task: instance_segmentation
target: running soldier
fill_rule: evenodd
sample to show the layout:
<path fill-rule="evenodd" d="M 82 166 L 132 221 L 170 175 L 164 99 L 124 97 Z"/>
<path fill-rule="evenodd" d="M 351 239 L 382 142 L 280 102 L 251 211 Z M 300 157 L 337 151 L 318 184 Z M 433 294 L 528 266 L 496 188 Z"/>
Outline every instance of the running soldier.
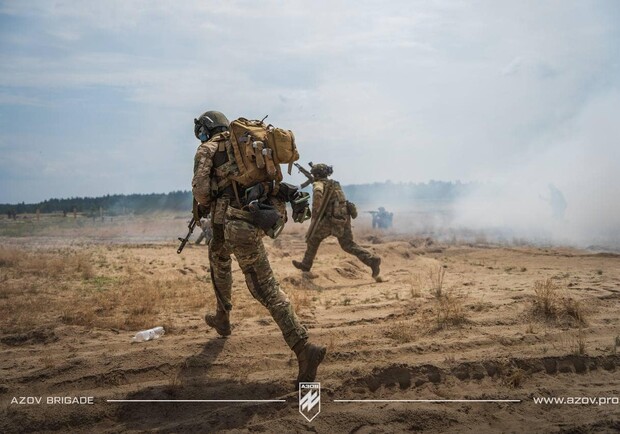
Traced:
<path fill-rule="evenodd" d="M 357 211 L 354 204 L 346 200 L 343 190 L 338 182 L 328 178 L 333 172 L 332 167 L 325 164 L 313 164 L 310 172 L 313 178 L 312 221 L 306 237 L 307 249 L 302 261 L 293 260 L 292 262 L 295 267 L 303 271 L 310 271 L 321 242 L 329 236 L 335 236 L 344 251 L 355 256 L 363 263 L 371 268 L 373 278 L 378 282 L 382 281 L 380 274 L 381 259 L 354 242 L 350 219 L 357 217 Z"/>
<path fill-rule="evenodd" d="M 262 239 L 266 233 L 273 237 L 277 236 L 286 220 L 285 201 L 292 203 L 294 221 L 302 221 L 308 213 L 308 204 L 302 200 L 303 194 L 292 185 L 275 181 L 254 183 L 247 182 L 249 175 L 244 178 L 240 173 L 243 160 L 247 155 L 235 154 L 233 139 L 230 122 L 221 112 L 208 111 L 195 120 L 195 135 L 201 142 L 196 152 L 192 185 L 193 196 L 197 203 L 195 218 L 200 218 L 210 212 L 213 232 L 209 253 L 211 269 L 211 278 L 217 302 L 216 313 L 205 315 L 205 322 L 222 336 L 231 335 L 230 315 L 232 300 L 231 254 L 234 254 L 244 275 L 247 286 L 254 298 L 266 307 L 279 327 L 287 344 L 296 354 L 299 368 L 297 383 L 314 381 L 318 367 L 326 353 L 326 348 L 309 342 L 306 328 L 300 323 L 292 305 L 273 274 Z M 274 168 L 270 152 L 262 151 L 255 156 L 260 158 L 264 168 L 266 160 Z M 262 148 L 264 142 L 250 141 L 248 145 Z M 254 140 L 249 134 L 242 138 Z M 245 179 L 246 185 L 242 184 L 238 179 Z"/>

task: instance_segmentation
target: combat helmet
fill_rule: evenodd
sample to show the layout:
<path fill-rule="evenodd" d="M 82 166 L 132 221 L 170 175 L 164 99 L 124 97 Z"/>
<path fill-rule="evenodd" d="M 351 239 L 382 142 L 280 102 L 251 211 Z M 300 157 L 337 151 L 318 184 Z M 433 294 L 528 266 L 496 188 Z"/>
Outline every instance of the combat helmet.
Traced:
<path fill-rule="evenodd" d="M 207 111 L 201 115 L 198 119 L 194 119 L 194 132 L 196 137 L 203 142 L 207 140 L 214 135 L 222 131 L 228 130 L 230 123 L 224 114 L 218 111 Z"/>
<path fill-rule="evenodd" d="M 332 167 L 322 163 L 316 163 L 318 164 L 313 164 L 310 171 L 314 178 L 319 179 L 323 178 L 327 178 L 329 176 L 333 173 L 333 169 Z"/>

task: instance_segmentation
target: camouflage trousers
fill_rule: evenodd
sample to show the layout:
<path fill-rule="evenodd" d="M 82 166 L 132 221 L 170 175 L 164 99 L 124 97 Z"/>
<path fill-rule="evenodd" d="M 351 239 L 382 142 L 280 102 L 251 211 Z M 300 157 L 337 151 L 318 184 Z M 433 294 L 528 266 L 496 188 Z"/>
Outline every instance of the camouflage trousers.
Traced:
<path fill-rule="evenodd" d="M 263 232 L 252 224 L 242 220 L 227 219 L 224 225 L 213 224 L 213 237 L 210 244 L 209 257 L 211 268 L 211 276 L 217 300 L 217 310 L 232 310 L 232 291 L 231 254 L 234 254 L 245 277 L 247 286 L 253 297 L 268 309 L 274 320 L 279 327 L 288 346 L 292 349 L 299 341 L 307 339 L 307 329 L 301 325 L 287 296 L 281 289 L 273 274 L 262 239 Z"/>
<path fill-rule="evenodd" d="M 357 257 L 364 265 L 371 266 L 372 260 L 377 257 L 367 250 L 359 246 L 353 239 L 350 217 L 346 221 L 343 227 L 342 224 L 334 224 L 327 218 L 320 223 L 320 224 L 311 238 L 307 240 L 307 247 L 302 263 L 311 269 L 321 242 L 326 238 L 333 235 L 337 238 L 340 246 L 344 251 Z"/>

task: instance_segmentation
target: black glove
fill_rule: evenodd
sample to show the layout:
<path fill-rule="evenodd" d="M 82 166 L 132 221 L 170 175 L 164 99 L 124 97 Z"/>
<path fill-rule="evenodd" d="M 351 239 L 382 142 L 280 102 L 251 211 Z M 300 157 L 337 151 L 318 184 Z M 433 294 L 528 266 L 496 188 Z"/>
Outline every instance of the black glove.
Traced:
<path fill-rule="evenodd" d="M 209 207 L 199 204 L 194 198 L 193 203 L 193 208 L 192 210 L 193 216 L 196 221 L 200 221 L 200 220 L 208 215 L 210 210 Z"/>
<path fill-rule="evenodd" d="M 309 204 L 309 200 L 310 196 L 309 193 L 297 191 L 294 198 L 290 201 L 293 213 L 293 220 L 298 223 L 302 223 L 302 222 L 311 218 L 311 213 Z"/>

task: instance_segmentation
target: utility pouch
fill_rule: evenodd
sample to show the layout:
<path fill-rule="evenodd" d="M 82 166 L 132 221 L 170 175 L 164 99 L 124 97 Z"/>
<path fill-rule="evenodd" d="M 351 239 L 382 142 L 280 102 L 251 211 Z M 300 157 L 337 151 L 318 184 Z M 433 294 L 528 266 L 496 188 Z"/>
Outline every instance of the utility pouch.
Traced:
<path fill-rule="evenodd" d="M 219 198 L 217 200 L 213 216 L 213 224 L 224 224 L 225 220 L 226 211 L 229 206 L 230 200 L 226 198 Z"/>
<path fill-rule="evenodd" d="M 257 167 L 261 169 L 265 167 L 265 159 L 263 155 L 264 145 L 264 143 L 260 141 L 254 141 L 252 144 L 252 148 L 254 151 L 254 155 Z"/>

